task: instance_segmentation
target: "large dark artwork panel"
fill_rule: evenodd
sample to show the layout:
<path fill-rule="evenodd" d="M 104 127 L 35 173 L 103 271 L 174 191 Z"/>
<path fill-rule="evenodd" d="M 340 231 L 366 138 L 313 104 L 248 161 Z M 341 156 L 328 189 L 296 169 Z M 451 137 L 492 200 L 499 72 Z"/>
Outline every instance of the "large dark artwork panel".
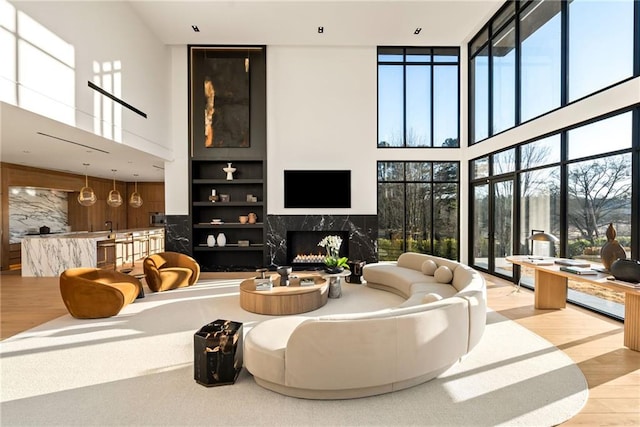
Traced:
<path fill-rule="evenodd" d="M 194 126 L 194 131 L 199 128 L 204 132 L 193 132 L 194 144 L 202 144 L 208 148 L 241 148 L 250 146 L 249 130 L 250 126 L 250 79 L 249 70 L 245 65 L 246 58 L 241 57 L 215 56 L 206 55 L 201 60 L 194 63 L 192 100 L 193 104 L 192 109 L 196 123 L 198 116 L 197 112 L 203 111 L 202 119 L 203 123 L 199 126 Z"/>

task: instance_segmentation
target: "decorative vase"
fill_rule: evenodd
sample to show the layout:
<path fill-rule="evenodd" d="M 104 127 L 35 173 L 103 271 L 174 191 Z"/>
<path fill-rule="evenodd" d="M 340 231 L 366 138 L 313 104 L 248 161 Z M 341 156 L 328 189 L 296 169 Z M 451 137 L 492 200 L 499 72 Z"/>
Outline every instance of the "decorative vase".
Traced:
<path fill-rule="evenodd" d="M 607 242 L 602 246 L 600 253 L 601 259 L 605 269 L 610 270 L 613 262 L 618 259 L 626 259 L 626 253 L 617 240 L 615 240 L 616 234 L 615 228 L 614 228 L 612 223 L 610 223 L 606 231 Z"/>
<path fill-rule="evenodd" d="M 226 244 L 226 237 L 224 233 L 219 233 L 217 237 L 217 243 L 219 247 L 224 247 Z"/>
<path fill-rule="evenodd" d="M 329 274 L 338 274 L 344 271 L 344 267 L 325 267 L 325 272 Z"/>
<path fill-rule="evenodd" d="M 289 276 L 292 272 L 293 270 L 291 266 L 279 266 L 276 271 L 281 276 L 280 279 L 280 286 L 289 286 Z"/>
<path fill-rule="evenodd" d="M 236 170 L 236 168 L 232 167 L 232 163 L 230 162 L 229 162 L 227 167 L 222 169 L 224 170 L 222 171 L 226 172 L 226 180 L 233 180 L 233 174 Z"/>
<path fill-rule="evenodd" d="M 212 235 L 208 235 L 207 238 L 206 242 L 208 247 L 214 247 L 215 245 L 215 241 L 216 241 L 214 236 Z"/>

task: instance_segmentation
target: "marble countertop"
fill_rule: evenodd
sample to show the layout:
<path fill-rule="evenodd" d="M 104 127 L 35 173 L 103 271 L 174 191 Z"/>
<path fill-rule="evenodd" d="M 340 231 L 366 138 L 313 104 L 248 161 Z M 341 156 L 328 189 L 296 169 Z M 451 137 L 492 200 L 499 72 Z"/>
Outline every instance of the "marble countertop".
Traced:
<path fill-rule="evenodd" d="M 22 239 L 93 239 L 97 241 L 116 239 L 115 240 L 123 239 L 124 241 L 129 235 L 137 236 L 157 231 L 163 230 L 163 227 L 147 227 L 145 228 L 138 228 L 118 230 L 111 232 L 107 231 L 109 230 L 92 232 L 82 231 L 62 233 L 57 233 L 34 235 L 27 235 L 22 237 Z"/>

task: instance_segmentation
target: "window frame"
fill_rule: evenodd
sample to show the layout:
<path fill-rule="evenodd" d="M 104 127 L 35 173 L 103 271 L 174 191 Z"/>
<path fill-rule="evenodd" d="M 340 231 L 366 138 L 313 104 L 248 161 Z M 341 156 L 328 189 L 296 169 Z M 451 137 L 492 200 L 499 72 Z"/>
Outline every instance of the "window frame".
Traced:
<path fill-rule="evenodd" d="M 430 187 L 430 207 L 431 217 L 429 226 L 431 236 L 429 244 L 430 250 L 430 254 L 434 254 L 435 243 L 439 240 L 435 238 L 435 214 L 434 216 L 435 194 L 434 189 L 436 185 L 443 184 L 456 184 L 456 199 L 457 203 L 456 214 L 456 227 L 455 236 L 445 236 L 456 238 L 456 243 L 455 260 L 460 260 L 460 220 L 461 216 L 460 207 L 461 177 L 461 162 L 457 160 L 443 160 L 439 161 L 417 160 L 378 160 L 376 164 L 376 185 L 377 191 L 376 212 L 378 212 L 380 201 L 378 194 L 378 189 L 381 184 L 401 184 L 403 187 L 403 207 L 402 230 L 403 234 L 402 241 L 402 252 L 407 252 L 407 241 L 406 237 L 409 222 L 406 209 L 407 203 L 407 193 L 406 189 L 408 184 L 428 184 Z M 378 174 L 379 166 L 383 163 L 397 163 L 403 165 L 403 175 L 402 179 L 394 180 L 381 180 Z M 407 178 L 407 163 L 421 163 L 430 165 L 430 178 L 417 180 Z M 435 178 L 436 165 L 441 164 L 452 164 L 456 166 L 457 180 L 441 180 Z M 380 227 L 378 224 L 378 236 L 380 236 Z"/>
<path fill-rule="evenodd" d="M 633 57 L 633 66 L 632 75 L 570 101 L 568 97 L 569 77 L 568 68 L 569 48 L 568 31 L 568 2 L 561 1 L 560 60 L 560 105 L 547 111 L 542 112 L 523 121 L 521 119 L 521 74 L 522 70 L 521 57 L 522 43 L 520 31 L 522 15 L 527 13 L 534 1 L 528 0 L 507 0 L 492 17 L 476 34 L 468 43 L 467 64 L 468 94 L 467 106 L 469 119 L 467 124 L 468 136 L 468 147 L 485 141 L 493 137 L 570 105 L 576 103 L 640 76 L 640 2 L 634 0 Z M 494 71 L 492 65 L 493 60 L 492 45 L 496 37 L 515 18 L 515 31 L 516 37 L 515 48 L 516 52 L 514 100 L 515 106 L 515 120 L 513 126 L 493 133 L 493 118 L 494 108 L 493 89 Z M 475 110 L 475 89 L 472 79 L 472 61 L 484 48 L 488 48 L 488 76 L 487 123 L 485 124 L 487 131 L 487 136 L 475 141 L 476 120 L 477 114 Z M 513 14 L 507 18 L 503 16 L 509 8 L 513 8 Z M 494 22 L 503 19 L 498 27 L 494 27 Z"/>
<path fill-rule="evenodd" d="M 461 58 L 459 46 L 414 47 L 382 46 L 377 47 L 377 83 L 376 87 L 377 99 L 376 103 L 377 111 L 376 148 L 381 149 L 401 149 L 405 148 L 418 149 L 443 149 L 460 148 L 461 98 Z M 392 146 L 380 145 L 380 71 L 380 66 L 395 66 L 402 67 L 403 83 L 402 81 L 403 92 L 402 145 Z M 429 146 L 415 146 L 407 145 L 407 99 L 406 95 L 407 83 L 407 68 L 412 66 L 428 66 L 430 71 L 429 82 L 430 91 L 429 98 L 430 109 L 429 114 Z M 435 71 L 437 67 L 453 67 L 457 68 L 456 127 L 455 146 L 434 145 L 435 123 L 434 124 L 436 102 L 435 101 Z M 402 61 L 381 61 L 380 56 L 386 52 L 397 51 L 396 55 L 402 55 Z M 419 51 L 429 51 L 429 61 L 411 61 L 407 58 Z M 441 61 L 434 58 L 439 55 L 452 56 L 452 52 L 457 57 L 457 61 Z"/>
<path fill-rule="evenodd" d="M 559 224 L 560 230 L 559 237 L 561 242 L 558 257 L 567 257 L 569 243 L 568 236 L 569 228 L 567 207 L 569 198 L 568 185 L 568 170 L 571 165 L 592 160 L 603 159 L 622 154 L 628 154 L 631 159 L 631 165 L 630 232 L 631 240 L 630 245 L 632 258 L 637 259 L 640 254 L 640 103 L 634 106 L 626 107 L 523 141 L 507 148 L 486 153 L 469 160 L 468 175 L 470 189 L 478 185 L 503 176 L 513 176 L 516 187 L 514 206 L 513 243 L 514 241 L 513 253 L 519 256 L 520 252 L 521 211 L 522 201 L 520 189 L 522 174 L 554 167 L 560 167 L 560 192 L 559 196 L 560 212 Z M 567 147 L 569 143 L 567 135 L 573 130 L 627 113 L 631 113 L 631 145 L 626 148 L 579 157 L 569 159 Z M 521 150 L 525 145 L 559 135 L 560 153 L 559 161 L 527 167 L 521 165 Z M 504 174 L 496 174 L 493 164 L 494 155 L 510 149 L 515 149 L 516 166 L 515 171 Z M 468 248 L 468 259 L 473 260 L 474 240 L 474 223 L 470 220 L 468 226 L 469 243 Z M 487 158 L 488 176 L 475 176 L 474 164 L 479 164 Z M 604 315 L 620 320 L 616 315 L 598 309 L 577 301 L 570 299 L 568 301 Z M 470 212 L 469 218 L 475 218 L 474 205 L 474 192 L 470 190 L 468 195 Z M 483 267 L 472 266 L 482 271 L 486 271 Z M 517 282 L 519 273 L 512 279 Z"/>

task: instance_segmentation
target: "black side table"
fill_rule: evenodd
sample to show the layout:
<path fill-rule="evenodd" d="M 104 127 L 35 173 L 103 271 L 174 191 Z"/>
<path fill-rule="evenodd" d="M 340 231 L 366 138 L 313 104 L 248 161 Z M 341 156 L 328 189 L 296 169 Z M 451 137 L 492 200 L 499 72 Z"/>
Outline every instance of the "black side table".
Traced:
<path fill-rule="evenodd" d="M 233 384 L 241 371 L 243 363 L 243 323 L 219 319 L 202 327 L 194 336 L 194 380 L 203 386 L 213 386 Z"/>

